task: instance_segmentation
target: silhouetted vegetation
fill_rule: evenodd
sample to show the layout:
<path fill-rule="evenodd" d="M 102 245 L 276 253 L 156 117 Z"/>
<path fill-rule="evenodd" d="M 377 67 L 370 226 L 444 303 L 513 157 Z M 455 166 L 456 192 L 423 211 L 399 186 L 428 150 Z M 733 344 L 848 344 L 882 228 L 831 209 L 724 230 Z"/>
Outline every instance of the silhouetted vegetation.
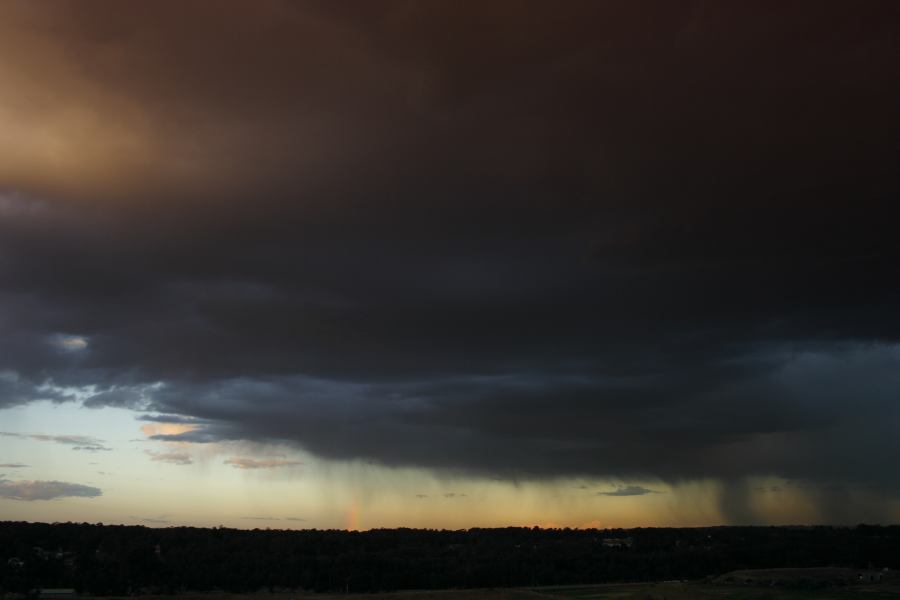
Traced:
<path fill-rule="evenodd" d="M 353 592 L 389 590 L 580 584 L 620 581 L 650 581 L 703 578 L 739 569 L 824 566 L 900 568 L 900 526 L 796 527 L 649 528 L 626 530 L 588 530 L 520 528 L 454 530 L 385 529 L 357 532 L 330 530 L 250 530 L 178 527 L 156 528 L 65 523 L 53 524 L 2 522 L 0 526 L 0 592 L 25 592 L 43 587 L 72 587 L 81 592 L 102 595 L 214 590 L 237 592 L 284 589 Z"/>

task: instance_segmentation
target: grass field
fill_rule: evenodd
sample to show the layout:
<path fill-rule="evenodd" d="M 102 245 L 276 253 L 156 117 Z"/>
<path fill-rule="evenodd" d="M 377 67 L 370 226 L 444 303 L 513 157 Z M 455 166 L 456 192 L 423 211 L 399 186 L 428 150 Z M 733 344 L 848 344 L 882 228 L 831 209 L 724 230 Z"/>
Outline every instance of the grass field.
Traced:
<path fill-rule="evenodd" d="M 804 599 L 843 600 L 860 598 L 872 600 L 900 600 L 900 587 L 895 583 L 883 583 L 867 585 L 857 585 L 811 590 L 726 585 L 711 583 L 686 582 L 682 583 L 637 584 L 585 586 L 550 588 L 537 588 L 533 592 L 550 600 L 708 600 L 726 599 L 749 600 L 799 600 Z"/>
<path fill-rule="evenodd" d="M 622 584 L 609 584 L 529 588 L 456 590 L 424 590 L 366 594 L 349 594 L 357 599 L 376 600 L 727 600 L 845 600 L 854 599 L 877 600 L 900 600 L 900 581 L 889 581 L 884 583 L 851 585 L 818 589 L 789 589 L 778 587 L 732 585 L 706 582 L 681 582 Z M 348 595 L 340 594 L 286 593 L 270 594 L 261 592 L 256 594 L 228 594 L 224 593 L 184 594 L 173 596 L 143 596 L 144 600 L 347 600 Z"/>

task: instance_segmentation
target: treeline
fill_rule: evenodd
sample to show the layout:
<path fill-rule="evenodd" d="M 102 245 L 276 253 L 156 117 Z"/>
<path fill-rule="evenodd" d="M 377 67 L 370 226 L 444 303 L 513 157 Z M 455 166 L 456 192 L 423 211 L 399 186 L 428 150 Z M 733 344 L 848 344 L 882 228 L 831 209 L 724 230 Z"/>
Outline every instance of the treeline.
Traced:
<path fill-rule="evenodd" d="M 178 527 L 156 529 L 139 526 L 114 526 L 98 524 L 0 522 L 0 591 L 26 593 L 40 588 L 71 587 L 82 593 L 101 595 L 217 590 L 233 592 L 286 589 L 363 592 L 388 590 L 549 585 L 703 578 L 738 569 L 789 567 L 838 566 L 857 568 L 900 568 L 900 526 L 806 527 L 647 528 L 627 530 L 595 530 L 510 528 L 451 531 L 404 529 L 384 529 L 359 532 L 332 530 L 250 530 Z"/>

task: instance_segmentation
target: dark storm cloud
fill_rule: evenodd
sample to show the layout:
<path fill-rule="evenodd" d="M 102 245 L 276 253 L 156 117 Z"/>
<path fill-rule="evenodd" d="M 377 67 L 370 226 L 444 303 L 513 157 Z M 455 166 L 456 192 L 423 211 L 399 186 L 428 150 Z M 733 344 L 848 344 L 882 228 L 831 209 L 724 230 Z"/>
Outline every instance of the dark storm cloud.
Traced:
<path fill-rule="evenodd" d="M 0 117 L 23 129 L 0 150 L 0 226 L 0 405 L 89 397 L 84 403 L 149 409 L 148 421 L 195 424 L 194 431 L 153 437 L 162 441 L 275 440 L 293 442 L 321 456 L 463 470 L 504 477 L 582 475 L 736 479 L 755 474 L 872 484 L 898 492 L 886 460 L 900 452 L 899 240 L 892 215 L 900 194 L 897 6 L 896 2 L 733 4 L 707 2 L 507 3 L 371 3 L 352 7 L 319 2 L 234 4 L 184 3 L 177 14 L 160 7 L 97 2 L 84 7 L 7 3 L 0 24 L 0 74 L 13 82 L 0 95 Z"/>

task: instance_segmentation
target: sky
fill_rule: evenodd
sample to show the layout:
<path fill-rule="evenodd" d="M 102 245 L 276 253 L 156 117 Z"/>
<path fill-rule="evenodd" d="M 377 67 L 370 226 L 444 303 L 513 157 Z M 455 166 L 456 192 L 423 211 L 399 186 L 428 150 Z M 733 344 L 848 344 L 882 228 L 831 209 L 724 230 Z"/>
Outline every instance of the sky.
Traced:
<path fill-rule="evenodd" d="M 615 527 L 735 524 L 892 523 L 900 522 L 900 244 L 894 207 L 900 197 L 900 5 L 896 2 L 532 1 L 214 2 L 0 2 L 0 519 L 277 528 L 469 527 L 482 526 Z"/>

